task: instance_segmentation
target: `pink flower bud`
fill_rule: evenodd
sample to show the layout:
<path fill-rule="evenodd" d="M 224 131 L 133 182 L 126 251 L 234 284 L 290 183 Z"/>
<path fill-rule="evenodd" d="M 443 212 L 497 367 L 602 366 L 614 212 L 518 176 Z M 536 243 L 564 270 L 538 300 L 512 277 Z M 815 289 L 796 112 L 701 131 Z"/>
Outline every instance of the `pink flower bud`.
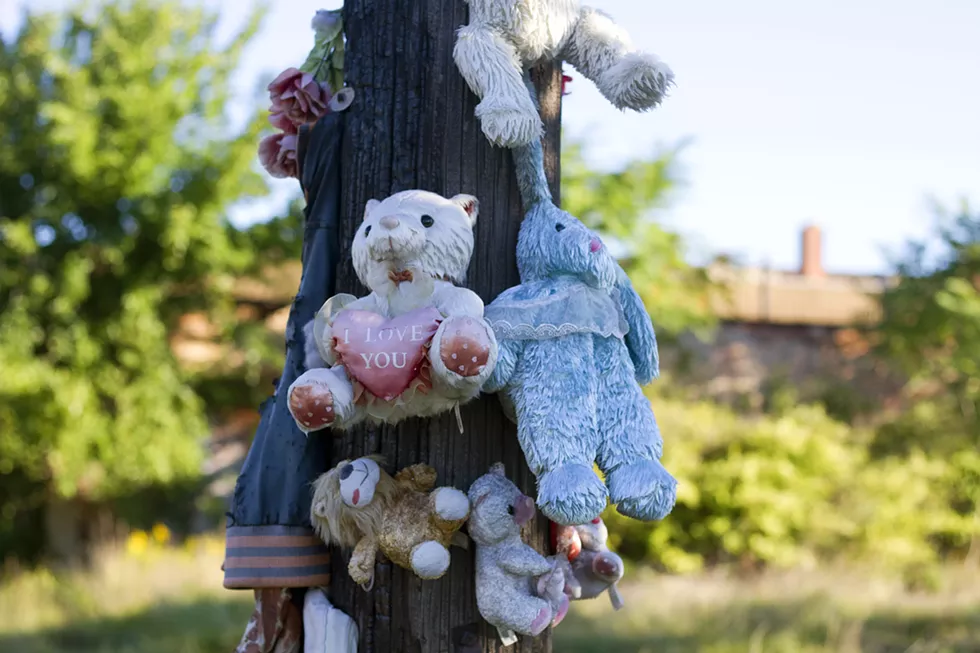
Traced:
<path fill-rule="evenodd" d="M 298 166 L 297 157 L 298 135 L 280 133 L 263 138 L 259 145 L 258 154 L 261 163 L 271 176 L 278 178 L 298 177 Z"/>

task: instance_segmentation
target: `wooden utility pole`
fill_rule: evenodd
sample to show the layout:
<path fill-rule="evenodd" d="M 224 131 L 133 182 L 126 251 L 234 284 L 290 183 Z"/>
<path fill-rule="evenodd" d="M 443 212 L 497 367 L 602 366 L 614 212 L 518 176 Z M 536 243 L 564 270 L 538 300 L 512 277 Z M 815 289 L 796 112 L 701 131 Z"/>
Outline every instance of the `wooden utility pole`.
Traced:
<path fill-rule="evenodd" d="M 452 58 L 456 30 L 469 21 L 463 0 L 345 0 L 344 21 L 347 40 L 345 80 L 357 97 L 346 113 L 339 262 L 336 291 L 366 295 L 352 268 L 350 246 L 368 199 L 382 199 L 395 192 L 416 188 L 451 196 L 462 192 L 479 197 L 480 209 L 467 285 L 489 303 L 498 293 L 519 282 L 514 256 L 522 208 L 509 150 L 494 147 L 486 140 L 473 113 L 477 100 L 458 73 Z M 474 553 L 453 547 L 450 571 L 443 579 L 424 581 L 390 563 L 378 563 L 373 591 L 365 592 L 346 575 L 347 556 L 335 551 L 332 557 L 331 602 L 354 618 L 360 630 L 360 650 L 369 653 L 492 651 L 501 649 L 495 630 L 483 621 L 476 607 Z M 426 463 L 437 469 L 439 485 L 452 485 L 464 491 L 496 461 L 504 462 L 509 477 L 528 495 L 535 496 L 534 480 L 524 461 L 514 426 L 503 415 L 496 397 L 483 397 L 462 407 L 463 434 L 451 413 L 432 420 L 409 420 L 394 427 L 362 427 L 345 434 L 319 433 L 311 437 L 332 438 L 332 462 L 373 453 L 385 455 L 390 473 L 414 463 Z M 554 196 L 558 198 L 561 85 L 560 64 L 550 64 L 534 71 L 546 128 L 545 145 L 546 165 Z M 525 530 L 526 541 L 544 553 L 548 544 L 547 521 L 540 515 Z M 536 640 L 524 637 L 509 651 L 551 651 L 550 630 Z"/>

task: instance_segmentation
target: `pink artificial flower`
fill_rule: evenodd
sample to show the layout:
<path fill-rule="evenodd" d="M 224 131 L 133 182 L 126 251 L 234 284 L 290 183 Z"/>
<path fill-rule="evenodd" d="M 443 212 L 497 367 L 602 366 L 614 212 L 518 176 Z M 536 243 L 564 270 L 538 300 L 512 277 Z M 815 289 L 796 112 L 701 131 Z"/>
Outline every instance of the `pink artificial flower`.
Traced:
<path fill-rule="evenodd" d="M 270 121 L 273 125 L 290 133 L 295 133 L 299 126 L 316 122 L 319 118 L 329 112 L 328 106 L 331 96 L 329 87 L 324 83 L 315 81 L 311 74 L 302 72 L 295 68 L 287 68 L 268 87 L 272 103 Z M 287 122 L 292 124 L 291 128 L 284 127 Z"/>
<path fill-rule="evenodd" d="M 282 112 L 271 112 L 268 119 L 271 125 L 277 129 L 288 134 L 298 134 L 298 126 L 294 124 L 286 114 Z"/>
<path fill-rule="evenodd" d="M 298 136 L 293 134 L 280 133 L 263 138 L 259 145 L 258 154 L 261 163 L 271 176 L 278 178 L 298 177 L 298 167 L 297 156 Z"/>

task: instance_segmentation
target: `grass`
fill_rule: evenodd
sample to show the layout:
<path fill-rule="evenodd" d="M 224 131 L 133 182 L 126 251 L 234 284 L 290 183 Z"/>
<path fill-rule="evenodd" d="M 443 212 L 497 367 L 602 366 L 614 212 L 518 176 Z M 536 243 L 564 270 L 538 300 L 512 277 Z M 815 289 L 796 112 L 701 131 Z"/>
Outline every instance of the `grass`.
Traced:
<path fill-rule="evenodd" d="M 163 546 L 168 536 L 136 533 L 122 550 L 108 550 L 99 555 L 93 571 L 57 573 L 41 570 L 17 575 L 0 587 L 0 651 L 23 653 L 224 653 L 234 648 L 241 636 L 253 606 L 251 592 L 223 590 L 222 581 L 223 540 L 215 538 L 193 540 L 180 548 Z"/>
<path fill-rule="evenodd" d="M 975 575 L 964 578 L 950 571 L 944 591 L 932 594 L 905 593 L 900 584 L 873 582 L 845 572 L 773 575 L 750 581 L 715 575 L 696 577 L 644 577 L 623 588 L 627 607 L 615 613 L 605 600 L 576 604 L 574 616 L 557 628 L 555 650 L 564 653 L 607 651 L 639 653 L 665 653 L 699 651 L 707 653 L 817 653 L 842 652 L 883 653 L 936 653 L 980 651 L 980 586 Z"/>
<path fill-rule="evenodd" d="M 697 651 L 707 653 L 958 653 L 980 649 L 980 577 L 958 570 L 947 570 L 936 593 L 907 593 L 898 582 L 869 581 L 846 571 L 798 572 L 743 581 L 719 574 L 694 577 L 664 577 L 636 571 L 622 589 L 627 607 L 615 613 L 604 598 L 575 604 L 569 617 L 555 632 L 555 652 L 669 653 Z M 179 549 L 136 538 L 123 550 L 105 552 L 92 572 L 55 574 L 45 570 L 16 575 L 0 587 L 0 651 L 26 653 L 226 653 L 236 645 L 252 607 L 250 593 L 225 591 L 221 587 L 221 540 L 199 540 Z"/>

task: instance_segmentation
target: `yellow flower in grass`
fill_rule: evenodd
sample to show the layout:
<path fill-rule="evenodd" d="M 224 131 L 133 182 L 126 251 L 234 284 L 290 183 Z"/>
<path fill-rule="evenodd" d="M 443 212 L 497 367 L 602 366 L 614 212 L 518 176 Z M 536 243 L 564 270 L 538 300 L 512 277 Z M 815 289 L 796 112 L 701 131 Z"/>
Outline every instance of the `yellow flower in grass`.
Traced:
<path fill-rule="evenodd" d="M 126 542 L 126 549 L 127 553 L 133 556 L 140 556 L 146 553 L 149 545 L 149 536 L 145 531 L 137 530 L 130 533 Z"/>
<path fill-rule="evenodd" d="M 168 528 L 163 524 L 157 523 L 152 528 L 152 536 L 154 541 L 159 544 L 165 544 L 170 541 L 171 534 Z"/>

